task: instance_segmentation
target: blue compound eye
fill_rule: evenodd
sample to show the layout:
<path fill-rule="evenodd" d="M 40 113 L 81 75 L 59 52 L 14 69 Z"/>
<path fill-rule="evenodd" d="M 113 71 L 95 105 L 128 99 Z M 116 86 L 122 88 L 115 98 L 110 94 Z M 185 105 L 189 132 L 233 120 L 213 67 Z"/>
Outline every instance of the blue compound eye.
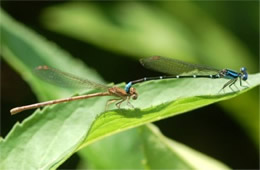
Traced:
<path fill-rule="evenodd" d="M 242 72 L 246 72 L 248 70 L 244 67 L 243 67 L 239 70 Z"/>
<path fill-rule="evenodd" d="M 244 80 L 244 81 L 248 79 L 248 75 L 247 74 L 243 74 L 242 76 L 242 80 Z"/>

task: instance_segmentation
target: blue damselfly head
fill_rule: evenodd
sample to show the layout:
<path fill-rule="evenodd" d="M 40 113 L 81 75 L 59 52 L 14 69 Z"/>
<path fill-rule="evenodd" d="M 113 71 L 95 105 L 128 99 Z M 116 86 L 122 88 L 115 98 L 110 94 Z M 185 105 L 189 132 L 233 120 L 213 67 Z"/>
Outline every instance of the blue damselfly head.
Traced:
<path fill-rule="evenodd" d="M 242 67 L 240 70 L 242 74 L 241 79 L 242 77 L 242 80 L 246 81 L 248 79 L 248 75 L 246 67 Z"/>

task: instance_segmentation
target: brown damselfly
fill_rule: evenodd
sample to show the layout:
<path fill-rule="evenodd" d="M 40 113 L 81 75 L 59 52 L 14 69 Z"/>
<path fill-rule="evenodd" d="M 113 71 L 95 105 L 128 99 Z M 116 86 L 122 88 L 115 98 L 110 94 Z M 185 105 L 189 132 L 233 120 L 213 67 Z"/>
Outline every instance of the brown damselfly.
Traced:
<path fill-rule="evenodd" d="M 32 104 L 14 108 L 10 110 L 11 114 L 12 115 L 13 115 L 26 110 L 38 108 L 48 105 L 56 104 L 61 103 L 67 102 L 84 99 L 101 96 L 113 96 L 117 98 L 109 99 L 106 104 L 106 109 L 109 104 L 116 102 L 117 102 L 116 105 L 119 109 L 122 102 L 126 101 L 129 106 L 133 107 L 129 101 L 131 99 L 136 100 L 138 96 L 138 93 L 137 93 L 135 88 L 131 87 L 130 91 L 127 93 L 124 89 L 117 87 L 111 87 L 93 82 L 89 80 L 80 78 L 69 73 L 64 72 L 47 66 L 38 66 L 35 71 L 39 76 L 51 83 L 58 84 L 62 83 L 64 85 L 74 84 L 85 87 L 86 88 L 99 89 L 104 91 L 105 92 L 101 92 L 83 95 L 79 96 L 75 96 L 67 98 L 61 99 L 52 100 L 44 102 Z"/>

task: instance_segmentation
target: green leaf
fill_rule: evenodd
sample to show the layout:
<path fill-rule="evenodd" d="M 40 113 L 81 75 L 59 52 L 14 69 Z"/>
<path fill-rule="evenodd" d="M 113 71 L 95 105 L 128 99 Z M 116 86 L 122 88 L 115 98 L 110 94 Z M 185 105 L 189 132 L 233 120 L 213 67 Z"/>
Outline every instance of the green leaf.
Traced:
<path fill-rule="evenodd" d="M 251 74 L 258 71 L 258 65 L 251 53 L 252 47 L 248 47 L 231 31 L 223 25 L 223 21 L 218 20 L 209 13 L 205 7 L 207 3 L 188 2 L 178 1 L 162 1 L 154 3 L 133 2 L 121 3 L 115 3 L 111 7 L 103 3 L 93 3 L 71 2 L 50 7 L 44 10 L 42 16 L 42 22 L 48 29 L 71 37 L 118 53 L 122 53 L 128 56 L 139 57 L 158 55 L 176 58 L 185 61 L 190 61 L 204 64 L 220 68 L 232 68 L 235 70 L 242 66 L 246 66 Z M 257 135 L 259 132 L 258 123 L 258 110 L 254 109 L 249 109 L 243 105 L 251 104 L 251 108 L 259 108 L 259 97 L 254 95 L 253 92 L 239 98 L 227 104 L 223 102 L 219 103 L 245 130 L 250 136 L 258 147 L 259 139 Z M 258 16 L 252 9 L 244 6 L 241 15 L 245 14 L 251 22 L 258 23 Z M 230 12 L 225 14 L 225 20 L 228 17 L 235 18 L 231 9 Z M 251 26 L 244 32 L 256 32 Z M 220 12 L 218 16 L 223 16 L 222 9 L 215 12 Z M 225 21 L 234 25 L 233 20 Z M 250 112 L 245 115 L 245 111 Z M 227 6 L 221 3 L 225 7 L 229 7 Z M 215 10 L 215 6 L 211 4 Z"/>
<path fill-rule="evenodd" d="M 100 82 L 103 80 L 97 76 L 96 72 L 92 70 L 87 68 L 82 62 L 73 58 L 67 53 L 59 48 L 53 43 L 29 29 L 18 23 L 11 18 L 0 8 L 1 20 L 0 26 L 1 32 L 1 54 L 6 61 L 18 72 L 21 74 L 25 81 L 27 81 L 30 86 L 40 100 L 46 100 L 56 98 L 64 97 L 72 94 L 76 92 L 70 89 L 60 88 L 51 85 L 42 81 L 40 81 L 34 76 L 32 72 L 37 66 L 42 65 L 47 65 L 61 70 L 65 70 L 76 75 Z"/>
<path fill-rule="evenodd" d="M 140 96 L 138 100 L 131 102 L 136 108 L 135 110 L 125 109 L 118 110 L 111 106 L 109 111 L 104 113 L 104 106 L 109 97 L 103 97 L 77 101 L 45 107 L 43 110 L 38 110 L 31 116 L 21 123 L 17 123 L 6 137 L 0 140 L 0 169 L 45 169 L 56 168 L 70 156 L 78 150 L 99 139 L 124 130 L 168 117 L 183 113 L 209 104 L 237 96 L 249 90 L 258 85 L 260 81 L 259 74 L 255 75 L 249 75 L 249 81 L 250 87 L 239 92 L 231 94 L 228 88 L 225 93 L 218 93 L 219 90 L 227 80 L 213 80 L 168 80 L 147 82 L 136 86 Z M 88 72 L 82 63 L 73 59 L 68 55 L 36 34 L 14 21 L 1 10 L 1 41 L 2 49 L 1 53 L 6 61 L 16 69 L 32 87 L 40 99 L 45 99 L 64 96 L 69 94 L 47 85 L 32 76 L 31 69 L 38 65 L 47 64 L 56 68 L 84 76 L 85 75 L 96 77 L 92 71 Z M 90 94 L 98 91 L 89 91 Z"/>
<path fill-rule="evenodd" d="M 126 131 L 115 135 L 90 145 L 85 149 L 81 150 L 79 153 L 83 160 L 81 162 L 83 163 L 80 168 L 102 169 L 106 168 L 107 169 L 156 169 L 230 169 L 221 163 L 186 146 L 175 141 L 169 139 L 162 135 L 158 129 L 152 124 L 148 124 L 143 126 Z M 87 165 L 83 165 L 86 163 L 87 161 Z"/>
<path fill-rule="evenodd" d="M 136 86 L 140 95 L 138 100 L 131 102 L 137 108 L 133 111 L 125 110 L 116 110 L 112 112 L 108 112 L 95 121 L 87 138 L 80 148 L 98 139 L 103 137 L 131 127 L 135 127 L 142 124 L 158 120 L 182 113 L 220 101 L 230 99 L 244 93 L 245 92 L 260 84 L 260 73 L 254 75 L 250 75 L 250 87 L 236 93 L 232 93 L 230 89 L 226 89 L 226 93 L 217 93 L 227 80 L 196 79 L 168 80 L 162 80 L 143 83 Z"/>
<path fill-rule="evenodd" d="M 197 79 L 163 80 L 146 82 L 136 86 L 140 96 L 138 100 L 131 102 L 137 109 L 119 109 L 111 110 L 104 113 L 104 107 L 108 97 L 100 97 L 50 106 L 46 107 L 42 110 L 38 110 L 31 116 L 26 119 L 22 124 L 17 123 L 5 139 L 0 143 L 1 159 L 1 169 L 14 169 L 18 167 L 21 169 L 27 169 L 32 166 L 37 169 L 42 168 L 51 168 L 56 167 L 62 163 L 66 159 L 75 152 L 87 145 L 102 138 L 125 130 L 131 128 L 179 114 L 223 100 L 226 100 L 239 95 L 253 88 L 260 84 L 260 74 L 249 75 L 250 79 L 248 80 L 250 87 L 238 92 L 231 92 L 228 88 L 225 93 L 218 93 L 219 90 L 227 80 L 221 79 L 217 80 Z M 16 162 L 13 160 L 24 160 L 24 162 Z"/>

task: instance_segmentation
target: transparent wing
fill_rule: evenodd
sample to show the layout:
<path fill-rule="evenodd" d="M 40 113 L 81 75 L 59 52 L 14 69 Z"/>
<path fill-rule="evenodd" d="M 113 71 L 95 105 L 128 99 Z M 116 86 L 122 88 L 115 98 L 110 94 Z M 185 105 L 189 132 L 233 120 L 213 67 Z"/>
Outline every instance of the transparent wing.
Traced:
<path fill-rule="evenodd" d="M 162 57 L 160 56 L 152 56 L 154 57 L 145 58 L 140 60 L 141 63 L 145 68 L 168 74 L 171 75 L 187 75 L 198 74 L 203 75 L 212 74 L 216 74 L 220 71 L 217 69 L 205 66 L 198 65 L 196 64 L 192 64 L 181 61 L 175 59 Z"/>
<path fill-rule="evenodd" d="M 88 88 L 92 89 L 96 88 L 98 89 L 102 89 L 106 90 L 108 87 L 104 85 L 93 82 L 86 79 L 83 79 L 68 73 L 61 71 L 57 69 L 52 68 L 48 66 L 38 66 L 34 71 L 37 76 L 46 81 L 52 84 L 63 87 L 76 88 Z"/>

